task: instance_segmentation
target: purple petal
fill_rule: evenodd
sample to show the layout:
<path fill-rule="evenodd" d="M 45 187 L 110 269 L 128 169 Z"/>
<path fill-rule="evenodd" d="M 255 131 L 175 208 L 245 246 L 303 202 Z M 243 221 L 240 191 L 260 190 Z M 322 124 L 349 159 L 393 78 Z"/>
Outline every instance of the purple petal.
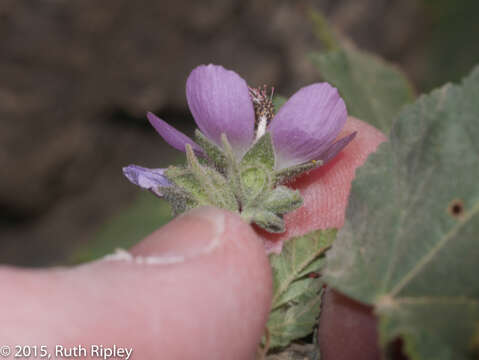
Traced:
<path fill-rule="evenodd" d="M 331 160 L 347 145 L 353 140 L 357 133 L 358 132 L 354 132 L 342 138 L 331 145 L 317 160 L 322 160 L 324 165 L 325 164 Z"/>
<path fill-rule="evenodd" d="M 165 169 L 150 169 L 135 165 L 130 165 L 123 168 L 123 172 L 127 179 L 134 184 L 148 190 L 152 191 L 156 195 L 161 197 L 162 193 L 158 189 L 159 186 L 170 186 L 171 184 L 168 180 L 164 175 Z"/>
<path fill-rule="evenodd" d="M 195 152 L 200 155 L 203 154 L 201 147 L 195 143 L 192 139 L 176 129 L 152 113 L 148 111 L 147 116 L 150 123 L 155 129 L 163 138 L 167 143 L 176 149 L 185 152 L 185 144 L 190 144 Z"/>
<path fill-rule="evenodd" d="M 210 64 L 200 66 L 194 69 L 188 78 L 186 86 L 186 94 L 189 107 L 200 130 L 212 141 L 221 146 L 221 134 L 225 133 L 234 151 L 241 157 L 253 140 L 255 117 L 253 104 L 250 98 L 247 84 L 237 73 L 227 70 L 220 66 Z"/>
<path fill-rule="evenodd" d="M 283 105 L 278 113 L 273 119 L 268 129 L 271 133 L 277 157 L 277 168 L 280 169 L 317 159 L 326 151 L 337 136 L 347 120 L 347 112 L 345 104 L 336 89 L 326 83 L 318 83 L 302 88 L 297 92 Z"/>

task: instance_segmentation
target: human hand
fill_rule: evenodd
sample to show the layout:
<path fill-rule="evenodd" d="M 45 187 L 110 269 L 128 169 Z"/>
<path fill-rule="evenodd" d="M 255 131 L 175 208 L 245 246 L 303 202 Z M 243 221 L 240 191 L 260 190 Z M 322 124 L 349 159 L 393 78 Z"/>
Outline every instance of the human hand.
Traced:
<path fill-rule="evenodd" d="M 37 270 L 2 267 L 0 271 L 2 290 L 0 313 L 0 345 L 9 344 L 47 345 L 53 356 L 57 343 L 67 347 L 82 344 L 89 349 L 89 344 L 133 348 L 131 359 L 253 359 L 267 319 L 272 293 L 271 269 L 263 247 L 264 233 L 256 233 L 235 214 L 212 208 L 199 208 L 177 218 L 145 239 L 128 252 L 72 268 L 60 268 Z M 287 232 L 282 238 L 298 235 L 319 228 L 342 227 L 350 186 L 355 171 L 385 138 L 379 131 L 358 120 L 350 118 L 344 128 L 343 133 L 358 131 L 356 138 L 330 163 L 299 179 L 293 186 L 301 190 L 305 206 L 286 216 Z"/>

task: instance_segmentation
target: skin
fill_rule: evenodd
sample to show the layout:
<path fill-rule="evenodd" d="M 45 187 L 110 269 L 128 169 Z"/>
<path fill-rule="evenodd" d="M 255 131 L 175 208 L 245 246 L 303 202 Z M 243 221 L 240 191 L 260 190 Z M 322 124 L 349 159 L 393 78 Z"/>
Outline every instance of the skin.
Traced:
<path fill-rule="evenodd" d="M 318 337 L 322 360 L 381 360 L 381 355 L 377 343 L 378 336 L 377 331 L 377 322 L 372 312 L 372 308 L 354 301 L 347 297 L 339 293 L 327 288 L 322 301 L 322 309 L 318 333 Z"/>
<path fill-rule="evenodd" d="M 267 319 L 272 293 L 271 271 L 263 246 L 265 234 L 255 231 L 235 214 L 212 208 L 201 208 L 192 211 L 172 221 L 146 238 L 127 253 L 72 268 L 56 268 L 40 270 L 22 269 L 4 266 L 0 268 L 0 282 L 2 286 L 0 301 L 0 344 L 48 345 L 52 353 L 58 343 L 66 346 L 98 344 L 134 347 L 132 359 L 253 359 Z M 354 172 L 385 138 L 378 130 L 358 120 L 349 118 L 342 135 L 358 130 L 357 138 L 329 164 L 299 179 L 293 186 L 300 189 L 305 199 L 305 206 L 287 217 L 287 232 L 282 239 L 318 228 L 341 227 L 344 221 L 344 212 Z M 269 240 L 279 240 L 270 236 Z"/>

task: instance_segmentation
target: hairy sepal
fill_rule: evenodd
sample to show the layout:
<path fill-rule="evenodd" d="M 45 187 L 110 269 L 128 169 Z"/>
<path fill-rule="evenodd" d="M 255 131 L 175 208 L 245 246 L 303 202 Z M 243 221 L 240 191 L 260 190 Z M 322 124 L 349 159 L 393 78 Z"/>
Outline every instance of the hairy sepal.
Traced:
<path fill-rule="evenodd" d="M 159 189 L 163 195 L 163 198 L 169 202 L 172 208 L 174 215 L 178 215 L 186 211 L 201 205 L 197 200 L 188 193 L 180 188 L 176 186 L 170 186 L 168 187 L 159 187 Z"/>
<path fill-rule="evenodd" d="M 208 139 L 197 129 L 195 132 L 195 138 L 197 142 L 201 147 L 206 155 L 209 161 L 211 161 L 218 169 L 222 169 L 227 166 L 227 162 L 225 152 L 219 147 Z"/>
<path fill-rule="evenodd" d="M 232 192 L 228 182 L 223 175 L 214 169 L 200 164 L 190 145 L 186 144 L 186 154 L 189 169 L 207 195 L 212 204 L 218 207 L 227 209 L 233 211 L 238 211 L 238 204 L 233 192 Z"/>
<path fill-rule="evenodd" d="M 287 187 L 283 186 L 278 186 L 268 193 L 268 195 L 262 203 L 262 207 L 266 210 L 271 211 L 277 214 L 285 214 L 294 210 L 298 208 L 303 205 L 303 200 L 299 191 L 297 190 L 293 190 Z"/>
<path fill-rule="evenodd" d="M 240 169 L 241 185 L 244 199 L 242 209 L 243 218 L 250 222 L 252 222 L 269 232 L 276 233 L 280 233 L 285 231 L 285 227 L 283 215 L 297 208 L 302 205 L 303 201 L 299 191 L 292 190 L 283 186 L 275 187 L 276 177 L 275 170 L 275 154 L 270 133 L 267 133 L 256 141 L 252 147 L 247 151 L 240 163 Z"/>
<path fill-rule="evenodd" d="M 245 208 L 241 214 L 242 218 L 248 222 L 252 222 L 256 224 L 267 231 L 273 233 L 281 233 L 285 231 L 285 225 L 283 220 L 282 215 L 278 215 L 270 211 L 259 208 L 251 207 L 253 208 Z"/>
<path fill-rule="evenodd" d="M 242 168 L 257 164 L 261 164 L 270 171 L 274 171 L 275 161 L 275 155 L 272 141 L 270 133 L 265 133 L 262 137 L 257 140 L 253 145 L 246 153 L 243 157 L 240 164 Z"/>
<path fill-rule="evenodd" d="M 165 171 L 165 175 L 173 185 L 160 190 L 165 192 L 165 199 L 171 203 L 173 211 L 177 214 L 197 206 L 211 205 L 237 212 L 249 223 L 254 223 L 269 232 L 280 233 L 285 231 L 283 215 L 298 208 L 303 204 L 303 200 L 298 190 L 293 190 L 278 184 L 278 175 L 275 171 L 275 155 L 271 135 L 267 133 L 256 141 L 249 149 L 242 158 L 238 159 L 237 155 L 233 150 L 225 134 L 221 135 L 221 147 L 214 144 L 197 130 L 196 138 L 207 157 L 201 161 L 197 158 L 190 145 L 186 145 L 187 166 L 171 166 Z"/>
<path fill-rule="evenodd" d="M 314 160 L 305 163 L 279 170 L 275 172 L 275 184 L 281 184 L 286 183 L 292 181 L 297 177 L 303 174 L 307 173 L 316 168 L 320 167 L 324 162 L 320 160 Z"/>

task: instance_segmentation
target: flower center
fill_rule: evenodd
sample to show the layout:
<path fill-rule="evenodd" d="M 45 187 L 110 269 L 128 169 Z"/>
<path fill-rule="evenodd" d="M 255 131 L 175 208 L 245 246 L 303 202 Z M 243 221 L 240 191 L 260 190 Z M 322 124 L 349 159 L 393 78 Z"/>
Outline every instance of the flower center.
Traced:
<path fill-rule="evenodd" d="M 265 134 L 266 128 L 269 124 L 274 115 L 274 106 L 272 101 L 274 92 L 274 88 L 272 86 L 270 94 L 268 94 L 268 88 L 265 84 L 261 87 L 255 88 L 249 88 L 249 93 L 253 103 L 255 112 L 255 120 L 256 139 L 258 139 Z"/>

